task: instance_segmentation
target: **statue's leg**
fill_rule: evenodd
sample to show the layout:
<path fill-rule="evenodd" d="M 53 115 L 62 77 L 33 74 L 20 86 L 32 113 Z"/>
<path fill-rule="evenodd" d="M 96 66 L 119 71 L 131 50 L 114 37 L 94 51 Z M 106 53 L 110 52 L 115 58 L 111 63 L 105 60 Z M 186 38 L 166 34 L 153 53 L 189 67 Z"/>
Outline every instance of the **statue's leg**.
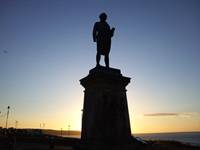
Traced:
<path fill-rule="evenodd" d="M 97 51 L 96 58 L 96 66 L 100 66 L 100 59 L 101 55 L 99 51 Z"/>
<path fill-rule="evenodd" d="M 109 67 L 109 54 L 111 46 L 111 39 L 110 39 L 106 41 L 105 46 L 105 61 L 106 67 L 110 68 Z"/>
<path fill-rule="evenodd" d="M 106 67 L 110 68 L 109 67 L 109 55 L 107 53 L 105 56 L 105 61 Z"/>

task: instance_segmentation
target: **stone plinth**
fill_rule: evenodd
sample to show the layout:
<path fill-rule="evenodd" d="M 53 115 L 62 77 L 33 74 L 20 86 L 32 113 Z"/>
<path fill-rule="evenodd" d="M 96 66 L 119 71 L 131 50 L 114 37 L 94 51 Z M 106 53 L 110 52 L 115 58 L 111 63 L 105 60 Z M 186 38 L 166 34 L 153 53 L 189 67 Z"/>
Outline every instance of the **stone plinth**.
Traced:
<path fill-rule="evenodd" d="M 110 68 L 102 67 L 96 67 L 91 69 L 88 76 L 80 80 L 81 85 L 85 88 L 84 99 L 83 113 L 82 118 L 82 123 L 81 142 L 86 144 L 87 143 L 93 145 L 105 145 L 103 146 L 115 144 L 122 145 L 130 143 L 131 139 L 132 139 L 130 125 L 128 109 L 126 91 L 126 87 L 130 81 L 130 78 L 122 76 L 122 75 L 119 69 Z"/>

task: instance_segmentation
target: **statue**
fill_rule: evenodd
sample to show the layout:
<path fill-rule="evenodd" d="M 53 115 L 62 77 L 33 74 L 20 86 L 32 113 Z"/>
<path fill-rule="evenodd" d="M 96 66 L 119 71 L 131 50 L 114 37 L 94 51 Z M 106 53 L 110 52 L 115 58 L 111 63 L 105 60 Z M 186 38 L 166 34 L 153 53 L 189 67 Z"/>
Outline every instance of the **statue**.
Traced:
<path fill-rule="evenodd" d="M 93 30 L 93 41 L 97 43 L 97 48 L 96 61 L 96 65 L 97 67 L 100 66 L 100 61 L 101 55 L 104 55 L 105 59 L 104 60 L 107 68 L 108 67 L 109 69 L 109 54 L 111 46 L 111 39 L 114 34 L 114 32 L 115 28 L 110 29 L 110 27 L 108 23 L 106 21 L 107 17 L 106 13 L 102 13 L 99 15 L 100 21 L 95 23 Z"/>

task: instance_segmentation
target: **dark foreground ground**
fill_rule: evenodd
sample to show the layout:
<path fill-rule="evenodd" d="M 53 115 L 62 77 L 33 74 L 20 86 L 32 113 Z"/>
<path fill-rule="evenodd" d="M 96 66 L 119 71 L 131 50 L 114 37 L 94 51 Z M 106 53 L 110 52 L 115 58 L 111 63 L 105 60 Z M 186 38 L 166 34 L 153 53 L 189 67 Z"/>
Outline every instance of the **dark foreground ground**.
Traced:
<path fill-rule="evenodd" d="M 79 139 L 73 138 L 67 138 L 52 136 L 28 136 L 10 137 L 0 136 L 0 150 L 48 150 L 52 149 L 57 150 L 72 150 L 74 145 L 78 145 L 77 144 L 79 141 Z M 141 146 L 136 149 L 138 150 L 200 150 L 200 147 L 173 141 L 146 141 L 147 144 Z"/>

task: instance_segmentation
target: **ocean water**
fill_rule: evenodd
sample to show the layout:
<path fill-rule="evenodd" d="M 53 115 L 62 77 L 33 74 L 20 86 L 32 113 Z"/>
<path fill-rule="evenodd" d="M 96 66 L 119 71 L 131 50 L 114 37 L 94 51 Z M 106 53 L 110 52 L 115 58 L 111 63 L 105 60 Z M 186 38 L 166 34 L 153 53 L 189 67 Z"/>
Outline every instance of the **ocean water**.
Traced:
<path fill-rule="evenodd" d="M 138 137 L 144 140 L 161 140 L 172 141 L 176 141 L 184 143 L 187 143 L 192 145 L 196 145 L 200 146 L 200 132 L 177 132 L 173 133 L 156 133 L 140 134 L 135 134 L 132 136 Z M 80 135 L 69 135 L 71 136 L 64 135 L 64 137 L 67 137 L 80 138 Z"/>
<path fill-rule="evenodd" d="M 179 132 L 175 133 L 159 133 L 143 134 L 134 134 L 135 137 L 139 137 L 145 140 L 161 140 L 174 141 L 178 141 L 183 143 L 187 143 L 193 145 L 199 145 L 200 147 L 200 132 Z"/>

